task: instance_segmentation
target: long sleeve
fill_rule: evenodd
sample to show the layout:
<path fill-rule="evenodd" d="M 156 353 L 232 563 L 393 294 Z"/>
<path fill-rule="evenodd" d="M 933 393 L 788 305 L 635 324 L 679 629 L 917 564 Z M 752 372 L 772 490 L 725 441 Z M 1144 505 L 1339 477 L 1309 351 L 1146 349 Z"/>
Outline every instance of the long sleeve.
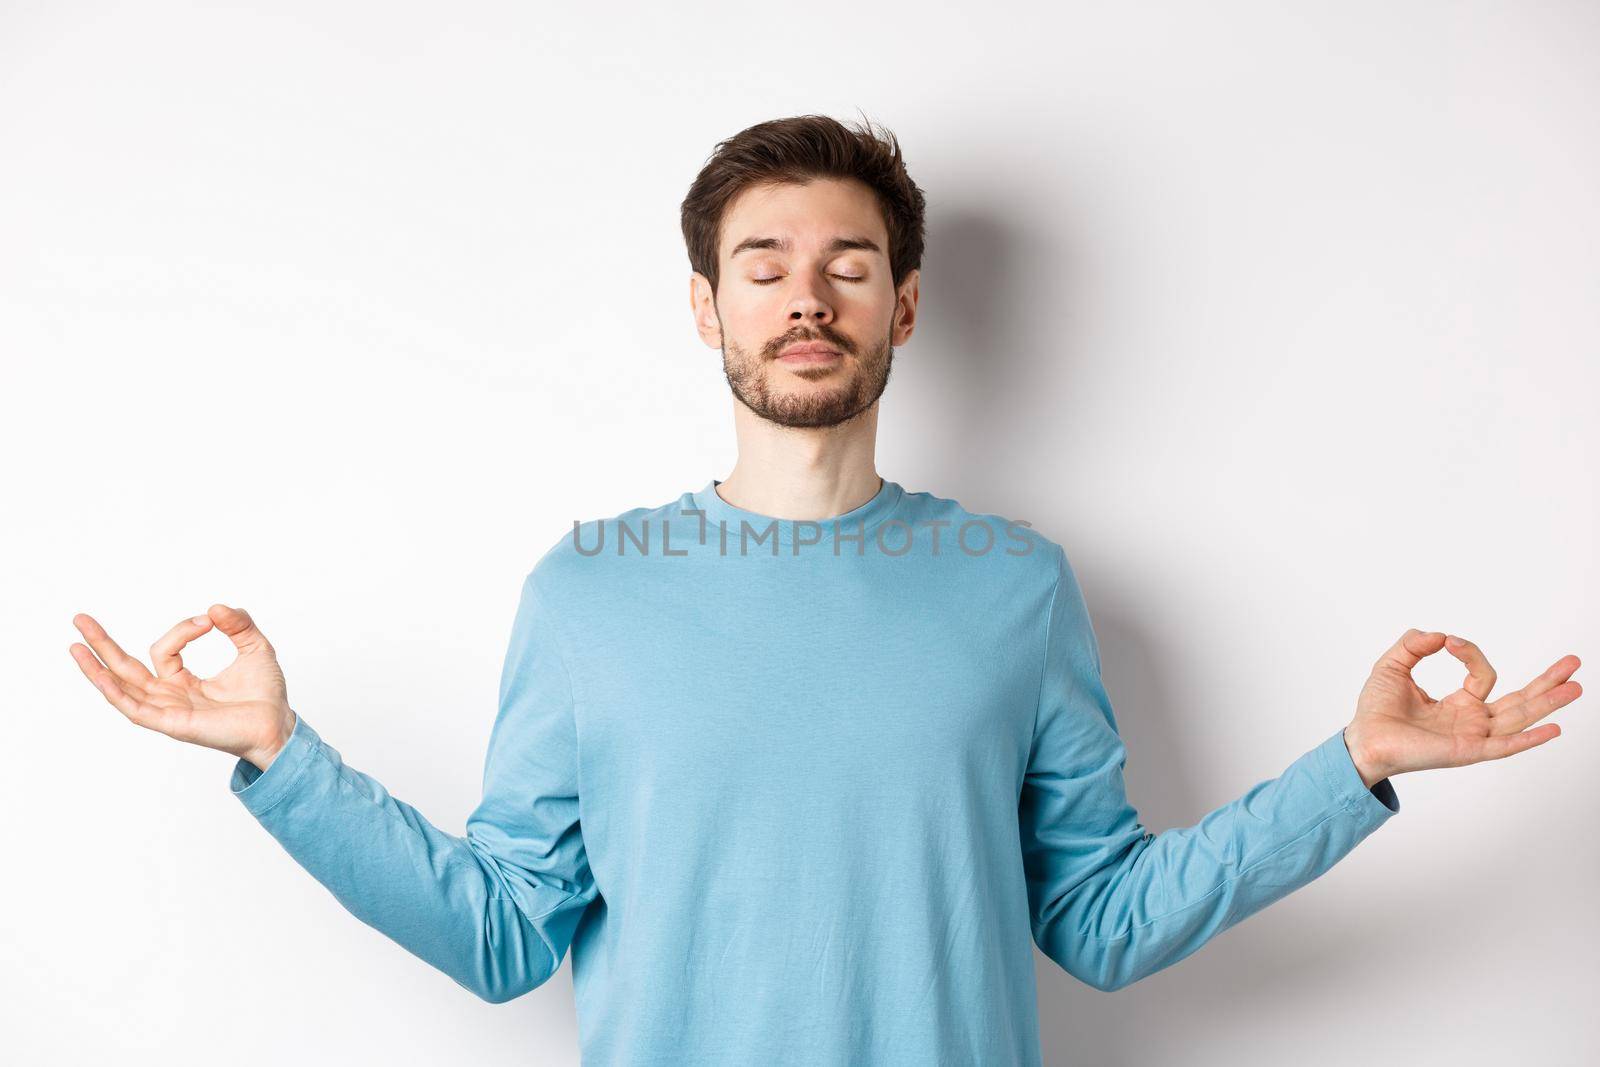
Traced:
<path fill-rule="evenodd" d="M 1104 991 L 1119 989 L 1187 957 L 1220 932 L 1320 876 L 1399 810 L 1399 800 L 1387 778 L 1368 789 L 1355 767 L 1339 730 L 1292 762 L 1280 776 L 1254 784 L 1244 795 L 1204 816 L 1195 826 L 1148 832 L 1126 796 L 1123 775 L 1127 755 L 1102 680 L 1098 646 L 1079 585 L 1059 545 L 1059 571 L 1046 631 L 1045 656 L 1034 735 L 1018 809 L 1033 935 L 1042 951 L 1075 978 Z"/>
<path fill-rule="evenodd" d="M 287 744 L 264 772 L 242 759 L 234 767 L 230 788 L 261 825 L 351 913 L 487 1001 L 501 1003 L 538 987 L 558 970 L 583 911 L 596 895 L 579 827 L 576 736 L 572 693 L 555 624 L 538 592 L 536 568 L 524 581 L 500 684 L 499 707 L 485 762 L 482 800 L 467 821 L 464 838 L 441 831 L 370 776 L 348 766 L 301 715 Z"/>

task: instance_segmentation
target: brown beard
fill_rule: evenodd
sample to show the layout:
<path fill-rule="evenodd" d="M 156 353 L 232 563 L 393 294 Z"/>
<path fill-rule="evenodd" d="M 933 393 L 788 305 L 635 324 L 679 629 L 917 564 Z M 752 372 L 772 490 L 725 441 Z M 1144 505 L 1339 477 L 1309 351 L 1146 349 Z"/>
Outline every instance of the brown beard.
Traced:
<path fill-rule="evenodd" d="M 796 428 L 820 428 L 840 425 L 868 410 L 884 393 L 892 370 L 893 350 L 888 337 L 866 354 L 856 355 L 833 334 L 812 338 L 787 338 L 779 345 L 770 345 L 771 354 L 752 355 L 737 345 L 725 341 L 722 351 L 725 376 L 735 396 L 759 417 L 779 425 Z M 775 362 L 778 350 L 800 340 L 819 340 L 839 348 L 844 353 L 843 366 L 831 366 L 813 373 L 841 378 L 839 385 L 822 391 L 810 391 L 805 395 L 794 395 L 770 388 L 770 375 L 790 372 L 801 378 L 809 376 L 805 367 L 786 372 Z"/>

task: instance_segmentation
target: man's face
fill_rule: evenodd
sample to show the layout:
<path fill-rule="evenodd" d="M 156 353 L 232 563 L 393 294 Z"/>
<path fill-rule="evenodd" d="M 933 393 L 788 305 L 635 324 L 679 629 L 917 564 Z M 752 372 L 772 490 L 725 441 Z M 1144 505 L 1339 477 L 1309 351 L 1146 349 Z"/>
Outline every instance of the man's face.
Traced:
<path fill-rule="evenodd" d="M 788 427 L 826 427 L 841 424 L 871 407 L 886 389 L 895 345 L 909 339 L 919 278 L 911 271 L 897 293 L 891 278 L 886 225 L 871 189 L 855 180 L 817 179 L 808 184 L 757 185 L 742 192 L 725 212 L 719 251 L 720 282 L 713 298 L 707 279 L 696 273 L 691 281 L 699 331 L 708 344 L 722 348 L 725 375 L 735 395 L 759 417 Z M 834 354 L 784 356 L 792 345 L 814 342 L 832 349 Z"/>

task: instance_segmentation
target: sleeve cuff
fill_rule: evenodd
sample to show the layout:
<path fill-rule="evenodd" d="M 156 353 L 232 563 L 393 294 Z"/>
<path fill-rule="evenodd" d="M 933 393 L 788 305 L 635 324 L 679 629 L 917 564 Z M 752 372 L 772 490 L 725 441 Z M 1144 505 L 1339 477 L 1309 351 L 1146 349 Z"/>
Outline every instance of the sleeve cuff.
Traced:
<path fill-rule="evenodd" d="M 286 743 L 264 772 L 244 758 L 237 759 L 230 781 L 230 790 L 251 813 L 259 817 L 285 797 L 304 777 L 310 760 L 321 746 L 321 738 L 301 714 L 297 712 L 295 725 Z"/>
<path fill-rule="evenodd" d="M 1344 731 L 1343 727 L 1323 742 L 1318 749 L 1326 783 L 1333 794 L 1345 807 L 1364 821 L 1376 826 L 1399 812 L 1400 806 L 1398 796 L 1389 778 L 1384 778 L 1369 788 L 1362 780 L 1344 739 Z"/>

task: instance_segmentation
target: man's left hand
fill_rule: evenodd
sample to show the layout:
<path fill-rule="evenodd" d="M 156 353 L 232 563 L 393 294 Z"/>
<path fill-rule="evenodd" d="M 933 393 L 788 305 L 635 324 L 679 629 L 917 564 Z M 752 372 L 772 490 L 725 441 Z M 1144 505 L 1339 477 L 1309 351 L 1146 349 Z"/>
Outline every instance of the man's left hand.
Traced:
<path fill-rule="evenodd" d="M 1560 735 L 1560 726 L 1551 722 L 1532 730 L 1526 728 L 1578 698 L 1583 690 L 1578 682 L 1569 680 L 1581 662 L 1575 654 L 1562 657 L 1524 687 L 1488 703 L 1497 675 L 1476 643 L 1442 633 L 1409 629 L 1377 662 L 1358 699 L 1355 717 L 1343 733 L 1357 770 L 1368 787 L 1394 774 L 1432 768 L 1462 766 L 1509 756 L 1544 743 Z M 1433 700 L 1413 679 L 1410 671 L 1425 657 L 1443 648 L 1465 664 L 1469 672 L 1462 687 L 1440 700 Z"/>

